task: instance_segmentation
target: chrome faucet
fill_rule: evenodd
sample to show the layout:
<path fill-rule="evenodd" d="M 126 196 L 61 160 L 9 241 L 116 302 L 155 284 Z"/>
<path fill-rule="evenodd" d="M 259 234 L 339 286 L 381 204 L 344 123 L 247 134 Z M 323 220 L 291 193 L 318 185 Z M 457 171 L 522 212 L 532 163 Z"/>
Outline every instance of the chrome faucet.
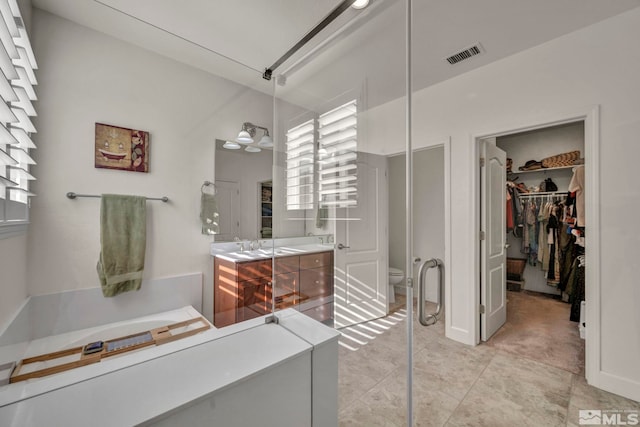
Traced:
<path fill-rule="evenodd" d="M 256 249 L 261 248 L 261 243 L 257 240 L 252 240 L 249 244 L 249 249 L 250 251 L 254 251 Z M 254 244 L 255 242 L 255 246 Z"/>
<path fill-rule="evenodd" d="M 237 241 L 236 243 L 239 247 L 240 252 L 244 252 L 245 249 L 244 244 L 246 242 L 242 241 Z"/>
<path fill-rule="evenodd" d="M 324 244 L 324 239 L 321 235 L 320 237 L 318 237 L 320 241 L 321 244 Z"/>

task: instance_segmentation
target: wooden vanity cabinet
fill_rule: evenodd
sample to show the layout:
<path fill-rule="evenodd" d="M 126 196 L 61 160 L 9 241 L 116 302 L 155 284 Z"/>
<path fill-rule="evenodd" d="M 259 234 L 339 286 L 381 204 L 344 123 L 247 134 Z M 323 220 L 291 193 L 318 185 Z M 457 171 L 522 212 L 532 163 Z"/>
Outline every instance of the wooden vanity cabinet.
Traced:
<path fill-rule="evenodd" d="M 333 252 L 321 252 L 300 256 L 300 294 L 307 296 L 310 300 L 333 295 L 334 290 L 333 269 Z"/>
<path fill-rule="evenodd" d="M 215 256 L 214 261 L 214 326 L 219 327 L 227 326 L 242 321 L 261 316 L 270 312 L 272 298 L 271 293 L 272 268 L 271 259 L 243 262 L 231 262 Z"/>
<path fill-rule="evenodd" d="M 219 257 L 214 257 L 214 325 L 219 328 L 263 315 L 271 312 L 272 302 L 272 274 L 275 273 L 275 292 L 276 310 L 299 306 L 302 312 L 320 321 L 331 319 L 333 315 L 332 297 L 334 288 L 333 251 L 277 257 L 273 263 L 271 258 L 260 260 L 240 262 L 232 262 Z"/>

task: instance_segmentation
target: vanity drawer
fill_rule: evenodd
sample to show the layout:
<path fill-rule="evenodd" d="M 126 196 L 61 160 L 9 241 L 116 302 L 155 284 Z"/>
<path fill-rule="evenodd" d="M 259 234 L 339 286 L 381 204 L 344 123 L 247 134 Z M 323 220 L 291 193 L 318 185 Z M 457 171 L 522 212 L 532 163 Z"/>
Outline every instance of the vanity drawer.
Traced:
<path fill-rule="evenodd" d="M 243 281 L 257 278 L 266 277 L 271 277 L 272 273 L 272 260 L 270 259 L 238 263 L 237 266 L 237 281 Z"/>
<path fill-rule="evenodd" d="M 305 270 L 300 271 L 300 294 L 312 299 L 333 295 L 333 268 L 329 265 L 323 267 Z"/>
<path fill-rule="evenodd" d="M 326 252 L 321 252 L 304 255 L 300 255 L 300 264 L 299 266 L 300 270 L 304 270 L 308 269 L 315 268 L 332 265 L 333 251 L 324 251 Z"/>
<path fill-rule="evenodd" d="M 299 270 L 299 255 L 291 256 L 281 257 L 275 258 L 275 274 L 277 275 L 285 273 L 296 272 Z"/>

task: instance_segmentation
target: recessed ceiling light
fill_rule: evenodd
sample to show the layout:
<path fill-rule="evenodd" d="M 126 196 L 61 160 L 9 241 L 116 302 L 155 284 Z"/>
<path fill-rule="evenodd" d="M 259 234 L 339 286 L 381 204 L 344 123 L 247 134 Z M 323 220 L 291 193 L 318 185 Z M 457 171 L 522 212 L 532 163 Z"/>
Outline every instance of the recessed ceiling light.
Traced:
<path fill-rule="evenodd" d="M 356 0 L 351 6 L 356 9 L 362 9 L 366 7 L 369 3 L 369 0 Z"/>

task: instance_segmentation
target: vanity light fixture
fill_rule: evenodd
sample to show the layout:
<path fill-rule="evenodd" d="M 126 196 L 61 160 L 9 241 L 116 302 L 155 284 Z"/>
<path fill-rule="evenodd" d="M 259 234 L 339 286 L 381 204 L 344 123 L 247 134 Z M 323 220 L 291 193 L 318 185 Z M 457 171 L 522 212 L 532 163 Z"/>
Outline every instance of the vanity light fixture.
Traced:
<path fill-rule="evenodd" d="M 237 138 L 236 139 L 237 142 L 241 144 L 250 144 L 254 142 L 253 137 L 252 139 L 252 134 L 255 135 L 255 128 L 253 128 L 253 132 L 249 132 L 249 131 L 244 129 L 244 125 L 242 130 L 240 131 Z"/>
<path fill-rule="evenodd" d="M 273 141 L 269 134 L 268 130 L 265 129 L 265 133 L 258 143 L 258 146 L 266 148 L 270 148 L 274 146 Z"/>
<path fill-rule="evenodd" d="M 355 0 L 352 4 L 351 6 L 355 9 L 362 9 L 366 7 L 369 3 L 369 0 Z"/>
<path fill-rule="evenodd" d="M 246 146 L 245 150 L 244 151 L 252 153 L 256 153 L 262 151 L 260 148 L 253 146 Z"/>
<path fill-rule="evenodd" d="M 254 142 L 253 136 L 254 137 L 256 133 L 256 129 L 260 129 L 264 132 L 263 136 L 257 144 L 261 147 L 268 148 L 273 147 L 273 141 L 270 136 L 267 128 L 253 124 L 249 122 L 244 122 L 242 128 L 237 137 L 236 142 L 244 145 L 248 145 Z M 250 152 L 256 152 L 255 150 Z"/>
<path fill-rule="evenodd" d="M 232 150 L 236 150 L 241 148 L 240 144 L 239 144 L 236 142 L 227 140 L 223 145 L 223 148 Z"/>

